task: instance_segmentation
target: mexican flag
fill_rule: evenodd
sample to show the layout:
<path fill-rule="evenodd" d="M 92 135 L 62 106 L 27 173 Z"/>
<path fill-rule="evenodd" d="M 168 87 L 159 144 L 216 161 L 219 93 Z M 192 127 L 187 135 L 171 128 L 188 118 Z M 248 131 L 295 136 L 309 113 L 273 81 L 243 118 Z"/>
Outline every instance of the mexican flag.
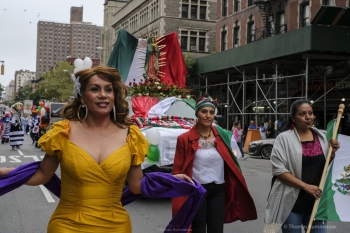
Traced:
<path fill-rule="evenodd" d="M 350 137 L 344 135 L 338 134 L 338 140 L 340 143 L 340 147 L 336 154 L 335 158 L 329 167 L 326 177 L 322 196 L 319 202 L 318 208 L 315 217 L 316 220 L 322 220 L 335 221 L 350 222 L 350 152 Z M 335 124 L 335 120 L 333 120 L 327 124 L 327 139 L 329 140 L 333 133 L 333 128 Z"/>
<path fill-rule="evenodd" d="M 145 39 L 137 38 L 122 28 L 119 32 L 118 37 L 108 62 L 107 66 L 118 69 L 121 75 L 123 82 L 127 85 L 131 82 L 139 83 L 141 78 L 144 80 L 145 71 L 144 66 L 145 66 L 147 42 Z M 187 69 L 179 42 L 177 33 L 173 32 L 158 39 L 157 45 L 161 48 L 159 60 L 163 63 L 165 63 L 165 66 L 160 66 L 158 70 L 164 74 L 161 78 L 161 81 L 165 83 L 176 83 L 182 87 L 186 87 L 186 81 Z"/>

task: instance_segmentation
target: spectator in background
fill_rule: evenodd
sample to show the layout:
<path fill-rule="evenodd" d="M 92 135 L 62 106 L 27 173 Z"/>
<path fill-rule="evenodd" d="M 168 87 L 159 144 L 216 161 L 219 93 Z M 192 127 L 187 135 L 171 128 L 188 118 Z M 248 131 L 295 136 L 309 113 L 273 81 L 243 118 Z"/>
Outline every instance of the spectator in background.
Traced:
<path fill-rule="evenodd" d="M 242 144 L 244 148 L 247 133 L 248 129 L 248 125 L 247 127 L 246 123 L 243 129 L 242 140 Z"/>
<path fill-rule="evenodd" d="M 27 133 L 28 119 L 26 114 L 21 117 L 22 125 L 22 129 L 24 134 L 26 134 Z"/>
<path fill-rule="evenodd" d="M 268 125 L 269 124 L 267 120 L 265 118 L 264 125 L 265 129 L 267 129 Z"/>
<path fill-rule="evenodd" d="M 266 134 L 267 138 L 273 138 L 274 136 L 274 125 L 272 124 L 272 120 L 269 120 L 268 125 L 266 128 Z"/>
<path fill-rule="evenodd" d="M 35 147 L 38 148 L 39 132 L 39 123 L 38 110 L 35 109 L 36 107 L 31 110 L 32 112 L 32 116 L 30 126 L 30 136 L 32 140 L 32 144 L 35 144 Z"/>
<path fill-rule="evenodd" d="M 235 133 L 234 132 L 235 128 L 236 128 L 238 123 L 237 122 L 233 122 L 232 129 L 231 127 L 231 132 Z"/>
<path fill-rule="evenodd" d="M 250 130 L 256 129 L 256 126 L 254 120 L 251 120 L 250 122 L 250 126 L 249 124 L 248 129 L 252 129 Z"/>
<path fill-rule="evenodd" d="M 259 132 L 260 130 L 261 137 L 262 139 L 266 139 L 266 129 L 264 125 L 264 123 L 260 123 Z"/>
<path fill-rule="evenodd" d="M 234 137 L 237 142 L 237 144 L 241 152 L 243 158 L 244 156 L 243 148 L 242 144 L 242 140 L 243 130 L 241 127 L 241 124 L 240 123 L 236 123 L 235 122 L 236 126 L 233 131 L 233 133 Z"/>

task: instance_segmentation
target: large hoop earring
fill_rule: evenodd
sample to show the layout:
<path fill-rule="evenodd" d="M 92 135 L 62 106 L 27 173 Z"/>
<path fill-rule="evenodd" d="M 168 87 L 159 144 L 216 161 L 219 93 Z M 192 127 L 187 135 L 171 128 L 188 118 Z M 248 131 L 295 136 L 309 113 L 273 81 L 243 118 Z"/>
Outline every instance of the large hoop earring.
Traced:
<path fill-rule="evenodd" d="M 78 107 L 77 116 L 80 121 L 85 120 L 87 117 L 88 113 L 88 109 L 85 104 L 83 104 Z M 85 111 L 85 115 L 83 119 L 80 118 L 80 114 L 79 113 L 82 106 L 83 109 L 87 109 Z"/>
<path fill-rule="evenodd" d="M 114 121 L 116 121 L 116 113 L 115 106 L 114 104 L 113 109 Z"/>

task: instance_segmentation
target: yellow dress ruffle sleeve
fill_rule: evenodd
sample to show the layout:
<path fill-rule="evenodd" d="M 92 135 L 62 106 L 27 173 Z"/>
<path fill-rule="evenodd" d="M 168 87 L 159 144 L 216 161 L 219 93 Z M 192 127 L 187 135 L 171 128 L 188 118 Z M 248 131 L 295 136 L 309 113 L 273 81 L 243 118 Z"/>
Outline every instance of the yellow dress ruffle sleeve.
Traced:
<path fill-rule="evenodd" d="M 145 137 L 141 132 L 136 125 L 131 125 L 130 128 L 129 134 L 127 139 L 130 149 L 132 156 L 132 161 L 131 165 L 133 166 L 142 164 L 147 156 L 147 155 L 149 148 L 149 143 Z"/>
<path fill-rule="evenodd" d="M 62 146 L 63 146 L 62 141 L 63 143 L 64 139 L 68 139 L 68 135 L 70 128 L 69 122 L 68 120 L 64 120 L 62 121 L 54 122 L 50 129 L 45 134 L 41 136 L 38 142 L 38 144 L 41 148 L 44 151 L 49 155 L 57 155 L 60 161 L 61 157 L 61 153 L 63 149 Z"/>

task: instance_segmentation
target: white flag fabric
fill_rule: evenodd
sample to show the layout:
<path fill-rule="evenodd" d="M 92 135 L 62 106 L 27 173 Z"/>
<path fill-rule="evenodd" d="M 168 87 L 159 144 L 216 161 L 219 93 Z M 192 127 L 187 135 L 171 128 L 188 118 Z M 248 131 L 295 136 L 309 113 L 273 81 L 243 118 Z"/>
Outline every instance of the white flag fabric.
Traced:
<path fill-rule="evenodd" d="M 317 220 L 339 221 L 346 222 L 350 222 L 350 137 L 344 135 L 338 134 L 338 140 L 340 143 L 340 147 L 336 154 L 335 158 L 331 164 L 330 164 L 326 178 L 322 196 L 319 203 L 315 218 Z"/>

